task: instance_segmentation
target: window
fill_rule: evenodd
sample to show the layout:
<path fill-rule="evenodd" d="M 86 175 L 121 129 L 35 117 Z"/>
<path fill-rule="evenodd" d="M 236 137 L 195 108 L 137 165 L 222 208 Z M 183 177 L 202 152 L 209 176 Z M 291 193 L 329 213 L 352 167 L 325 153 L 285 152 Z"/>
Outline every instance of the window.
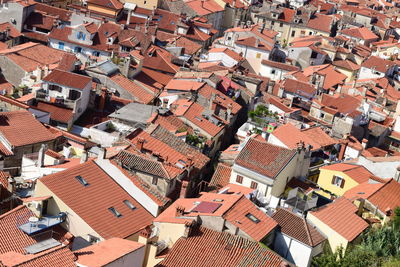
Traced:
<path fill-rule="evenodd" d="M 301 31 L 301 34 L 300 34 L 302 37 L 305 36 L 305 31 Z"/>
<path fill-rule="evenodd" d="M 62 42 L 59 42 L 58 45 L 58 49 L 63 50 L 64 50 L 64 45 L 66 45 Z"/>
<path fill-rule="evenodd" d="M 242 184 L 243 180 L 243 176 L 239 175 L 237 175 L 236 180 L 237 183 Z"/>
<path fill-rule="evenodd" d="M 257 53 L 256 56 L 257 59 L 261 58 L 261 53 Z"/>
<path fill-rule="evenodd" d="M 344 188 L 345 180 L 341 177 L 334 175 L 332 179 L 332 184 L 333 184 L 341 188 Z"/>
<path fill-rule="evenodd" d="M 229 35 L 229 37 L 227 37 L 227 40 L 230 41 L 232 39 Z"/>
<path fill-rule="evenodd" d="M 253 189 L 257 189 L 258 185 L 258 183 L 253 181 L 252 180 L 250 188 L 251 187 Z"/>
<path fill-rule="evenodd" d="M 62 87 L 58 86 L 59 85 L 50 84 L 48 87 L 49 90 L 52 91 L 62 92 Z"/>
<path fill-rule="evenodd" d="M 312 35 L 312 32 L 309 32 L 309 35 Z"/>
<path fill-rule="evenodd" d="M 82 52 L 82 48 L 80 47 L 75 47 L 74 52 L 77 53 L 81 53 Z"/>
<path fill-rule="evenodd" d="M 291 37 L 294 37 L 295 35 L 295 31 L 293 30 L 291 34 Z"/>
<path fill-rule="evenodd" d="M 83 177 L 78 175 L 78 176 L 75 177 L 82 185 L 86 187 L 86 186 L 90 185 L 89 184 Z"/>
<path fill-rule="evenodd" d="M 157 185 L 158 183 L 158 178 L 157 177 L 153 177 L 152 182 L 153 185 Z"/>
<path fill-rule="evenodd" d="M 283 23 L 281 22 L 279 26 L 282 27 L 283 27 Z"/>
<path fill-rule="evenodd" d="M 123 215 L 117 211 L 114 207 L 110 207 L 108 210 L 112 213 L 113 213 L 113 215 L 117 217 L 121 217 Z"/>
<path fill-rule="evenodd" d="M 246 217 L 255 223 L 259 223 L 261 221 L 259 219 L 252 214 L 251 213 L 247 213 L 246 216 Z"/>
<path fill-rule="evenodd" d="M 88 237 L 90 243 L 93 244 L 97 243 L 101 240 L 99 238 L 89 234 Z"/>
<path fill-rule="evenodd" d="M 96 51 L 94 51 L 93 50 L 92 55 L 98 57 L 100 56 L 100 52 Z"/>
<path fill-rule="evenodd" d="M 124 202 L 123 200 L 124 204 L 128 206 L 131 210 L 135 210 L 136 208 L 134 204 L 133 204 L 128 200 L 124 200 Z"/>
<path fill-rule="evenodd" d="M 318 116 L 322 119 L 324 119 L 325 115 L 324 113 L 320 113 L 320 116 Z"/>
<path fill-rule="evenodd" d="M 275 74 L 276 72 L 275 68 L 274 70 L 273 68 L 271 71 L 271 74 Z"/>
<path fill-rule="evenodd" d="M 78 40 L 85 40 L 86 38 L 86 34 L 85 34 L 82 32 L 77 32 L 76 36 Z"/>
<path fill-rule="evenodd" d="M 274 21 L 271 21 L 271 22 L 272 27 L 275 23 Z"/>

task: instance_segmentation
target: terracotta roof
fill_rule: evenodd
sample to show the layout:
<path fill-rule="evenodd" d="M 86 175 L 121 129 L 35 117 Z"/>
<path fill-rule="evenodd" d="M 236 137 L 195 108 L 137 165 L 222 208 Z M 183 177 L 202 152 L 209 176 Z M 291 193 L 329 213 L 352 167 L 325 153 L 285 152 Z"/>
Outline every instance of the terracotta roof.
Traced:
<path fill-rule="evenodd" d="M 154 159 L 151 159 L 145 156 L 138 153 L 132 153 L 124 150 L 119 153 L 115 159 L 127 168 L 134 171 L 141 172 L 148 174 L 166 179 L 176 178 L 177 175 L 181 174 L 184 170 L 177 168 L 179 167 L 174 167 L 172 171 L 170 167 L 166 166 L 161 162 Z"/>
<path fill-rule="evenodd" d="M 231 173 L 232 170 L 231 167 L 223 163 L 218 163 L 218 164 L 213 175 L 209 184 L 209 187 L 213 190 L 218 190 L 224 187 L 228 184 L 229 184 Z"/>
<path fill-rule="evenodd" d="M 353 37 L 364 40 L 370 40 L 379 39 L 379 37 L 375 35 L 372 31 L 365 27 L 361 27 L 363 28 L 350 28 L 341 30 L 339 33 L 345 35 Z"/>
<path fill-rule="evenodd" d="M 162 85 L 159 87 L 165 86 L 173 77 L 174 76 L 170 75 L 157 71 L 153 70 L 143 67 L 141 73 L 140 73 L 134 78 L 145 84 L 148 84 L 154 87 L 157 87 L 157 85 Z"/>
<path fill-rule="evenodd" d="M 198 15 L 203 16 L 218 12 L 223 12 L 224 8 L 222 7 L 213 0 L 208 0 L 204 1 L 198 0 L 189 0 L 184 3 L 188 6 Z"/>
<path fill-rule="evenodd" d="M 225 219 L 245 233 L 253 239 L 253 240 L 261 242 L 265 237 L 275 229 L 277 225 L 278 225 L 276 221 L 260 210 L 257 206 L 244 196 L 242 196 L 223 216 Z M 252 220 L 247 216 L 253 216 L 259 221 L 257 222 Z"/>
<path fill-rule="evenodd" d="M 386 184 L 382 183 L 372 183 L 366 182 L 358 185 L 346 191 L 344 195 L 343 196 L 351 201 L 353 201 L 359 199 L 367 199 L 378 190 L 384 186 Z"/>
<path fill-rule="evenodd" d="M 11 48 L 0 51 L 0 55 L 3 55 L 7 57 L 24 70 L 28 72 L 34 71 L 39 67 L 43 67 L 46 65 L 58 64 L 62 58 L 65 52 L 55 49 L 46 46 L 41 44 L 37 43 L 28 42 L 20 45 L 15 46 Z"/>
<path fill-rule="evenodd" d="M 66 22 L 69 22 L 71 18 L 71 16 L 73 12 L 69 10 L 64 9 L 55 7 L 56 6 L 52 6 L 42 3 L 35 3 L 35 11 L 40 11 L 52 16 L 58 16 L 59 19 Z"/>
<path fill-rule="evenodd" d="M 333 95 L 323 94 L 321 100 L 322 105 L 328 108 L 330 108 L 340 113 L 349 115 L 353 118 L 352 114 L 356 114 L 355 115 L 359 114 L 357 109 L 361 105 L 361 101 L 359 97 L 356 97 L 345 94 L 331 96 Z"/>
<path fill-rule="evenodd" d="M 255 139 L 250 139 L 245 146 L 241 151 L 235 161 L 235 165 L 236 164 L 268 177 L 274 179 L 276 176 L 296 154 L 296 151 L 287 149 L 270 144 L 265 142 L 261 142 Z"/>
<path fill-rule="evenodd" d="M 137 81 L 133 81 L 120 74 L 117 74 L 111 77 L 112 82 L 113 81 L 117 84 L 123 88 L 128 92 L 138 101 L 142 103 L 147 104 L 153 101 L 156 97 L 154 93 L 148 88 L 143 84 Z"/>
<path fill-rule="evenodd" d="M 191 80 L 183 80 L 173 79 L 169 81 L 169 82 L 165 87 L 165 89 L 170 90 L 189 91 L 196 91 L 198 90 L 205 85 L 205 82 L 199 82 Z"/>
<path fill-rule="evenodd" d="M 355 165 L 346 163 L 335 163 L 337 164 L 327 165 L 320 168 L 322 170 L 329 170 L 343 172 L 359 184 L 367 182 L 373 175 L 372 173 L 368 171 L 369 170 L 364 167 L 359 165 Z"/>
<path fill-rule="evenodd" d="M 339 68 L 343 68 L 349 70 L 355 71 L 360 69 L 360 66 L 357 64 L 356 64 L 349 60 L 337 60 L 332 62 L 333 65 L 339 67 Z"/>
<path fill-rule="evenodd" d="M 20 225 L 28 222 L 29 217 L 35 216 L 25 205 L 20 205 L 12 210 L 1 215 L 0 216 L 0 254 L 11 252 L 24 254 L 25 252 L 24 248 L 37 243 L 37 240 L 32 236 L 28 235 L 17 227 Z M 58 230 L 61 238 L 67 232 L 60 227 L 57 228 L 52 230 Z"/>
<path fill-rule="evenodd" d="M 274 48 L 272 46 L 262 41 L 260 41 L 255 37 L 246 37 L 248 38 L 244 38 L 236 40 L 235 43 L 236 45 L 240 45 L 244 46 L 251 47 L 262 50 L 270 51 Z"/>
<path fill-rule="evenodd" d="M 243 57 L 239 55 L 239 54 L 232 50 L 228 48 L 213 48 L 208 51 L 209 55 L 211 53 L 223 53 L 227 55 L 236 61 L 239 62 L 243 60 Z"/>
<path fill-rule="evenodd" d="M 307 82 L 304 82 L 292 79 L 285 79 L 282 86 L 285 91 L 293 93 L 310 97 L 311 96 L 315 94 L 316 90 L 316 88 L 311 85 Z"/>
<path fill-rule="evenodd" d="M 123 8 L 123 4 L 117 0 L 88 0 L 88 3 L 97 5 L 108 8 L 108 9 L 112 9 L 119 10 Z"/>
<path fill-rule="evenodd" d="M 8 103 L 14 106 L 24 109 L 28 109 L 29 107 L 29 105 L 27 105 L 21 102 L 20 99 L 16 99 L 2 95 L 0 95 L 0 101 L 3 101 Z"/>
<path fill-rule="evenodd" d="M 211 98 L 214 93 L 215 98 L 213 102 L 217 104 L 225 109 L 231 108 L 231 114 L 234 115 L 238 113 L 241 110 L 242 106 L 232 99 L 218 90 L 214 88 L 207 84 L 205 86 L 201 87 L 198 93 L 207 99 L 211 99 Z"/>
<path fill-rule="evenodd" d="M 319 127 L 314 127 L 309 129 L 301 130 L 297 128 L 291 123 L 286 124 L 282 125 L 275 129 L 271 134 L 275 137 L 279 139 L 287 148 L 292 149 L 296 149 L 299 142 L 302 141 L 304 142 L 306 146 L 311 145 L 313 151 L 320 149 L 323 147 L 335 144 L 337 142 L 327 134 Z"/>
<path fill-rule="evenodd" d="M 261 64 L 276 68 L 288 71 L 288 72 L 293 71 L 298 71 L 299 69 L 298 67 L 291 65 L 279 62 L 277 62 L 269 60 L 262 60 Z"/>
<path fill-rule="evenodd" d="M 41 110 L 50 113 L 50 116 L 51 120 L 52 120 L 65 123 L 69 123 L 73 118 L 73 110 L 71 109 L 61 107 L 47 103 L 43 102 L 38 102 L 36 107 Z"/>
<path fill-rule="evenodd" d="M 284 234 L 293 238 L 306 245 L 311 247 L 315 247 L 326 239 L 317 229 L 308 223 L 307 223 L 306 219 L 299 216 L 293 213 L 286 209 L 278 208 L 276 212 L 271 217 L 277 222 L 280 227 L 280 231 Z"/>
<path fill-rule="evenodd" d="M 221 233 L 202 227 L 192 229 L 191 235 L 187 238 L 180 238 L 174 245 L 164 260 L 155 266 L 162 267 L 184 267 L 188 266 L 197 267 L 232 266 L 260 266 L 277 267 L 281 266 L 284 261 L 279 255 L 267 248 L 261 247 L 258 243 L 227 233 Z"/>
<path fill-rule="evenodd" d="M 364 231 L 368 227 L 368 223 L 366 222 L 356 214 L 358 208 L 348 200 L 342 197 L 335 200 L 334 202 L 324 206 L 314 211 L 310 212 L 314 216 L 329 227 L 347 240 L 352 241 Z"/>
<path fill-rule="evenodd" d="M 85 76 L 78 74 L 61 70 L 57 69 L 55 69 L 48 75 L 42 79 L 44 81 L 61 85 L 69 87 L 83 90 L 90 82 L 91 84 L 92 79 L 91 77 Z"/>
<path fill-rule="evenodd" d="M 176 38 L 175 45 L 177 47 L 183 47 L 184 49 L 184 53 L 189 55 L 193 55 L 197 53 L 202 47 L 201 45 L 195 42 L 190 40 L 187 38 L 183 36 L 178 36 L 180 37 Z"/>
<path fill-rule="evenodd" d="M 119 238 L 112 238 L 81 249 L 73 252 L 77 257 L 76 262 L 84 266 L 97 267 L 105 266 L 114 262 L 131 253 L 144 247 L 144 244 L 132 241 Z M 140 261 L 135 263 L 140 264 Z"/>
<path fill-rule="evenodd" d="M 172 63 L 172 59 L 176 58 L 172 54 L 165 50 L 161 48 L 155 46 L 151 46 L 145 55 L 145 58 L 143 62 L 143 66 L 152 69 L 168 73 L 170 73 L 174 74 L 179 71 L 180 67 Z"/>
<path fill-rule="evenodd" d="M 362 63 L 361 66 L 367 68 L 371 69 L 374 68 L 378 71 L 384 73 L 391 67 L 395 65 L 396 65 L 396 63 L 392 61 L 383 59 L 383 58 L 378 57 L 374 56 L 371 56 Z"/>
<path fill-rule="evenodd" d="M 14 267 L 35 267 L 39 266 L 44 267 L 52 267 L 59 266 L 68 267 L 72 267 L 76 266 L 75 261 L 75 257 L 73 253 L 68 246 L 57 246 L 57 247 L 35 254 L 21 254 L 13 251 L 5 253 L 0 255 L 0 260 L 3 265 L 1 266 Z"/>
<path fill-rule="evenodd" d="M 308 21 L 307 26 L 309 28 L 315 29 L 319 31 L 324 31 L 322 32 L 330 33 L 331 32 L 331 28 L 334 21 L 333 20 L 333 16 L 331 16 L 320 14 L 317 13 L 317 14 Z"/>
<path fill-rule="evenodd" d="M 193 102 L 186 110 L 183 115 L 183 116 L 196 126 L 203 130 L 209 134 L 213 137 L 215 136 L 223 130 L 225 125 L 224 123 L 218 126 L 202 116 L 203 112 L 205 108 L 199 104 Z"/>
<path fill-rule="evenodd" d="M 91 227 L 95 231 L 101 236 L 106 239 L 114 237 L 126 238 L 136 233 L 152 222 L 153 216 L 146 210 L 97 165 L 94 161 L 89 161 L 85 163 L 54 174 L 43 177 L 40 180 L 51 192 L 59 198 Z M 133 210 L 123 203 L 124 199 L 129 201 L 137 208 Z M 82 185 L 75 176 L 80 176 L 87 181 L 88 186 Z M 114 207 L 122 216 L 117 217 L 108 209 Z M 113 192 L 109 195 L 107 192 Z"/>
<path fill-rule="evenodd" d="M 5 23 L 0 23 L 0 32 L 3 32 L 8 30 L 8 36 L 12 38 L 16 38 L 23 35 L 18 31 L 12 24 L 8 22 L 3 22 Z"/>
<path fill-rule="evenodd" d="M 4 112 L 0 113 L 0 131 L 12 146 L 22 146 L 31 144 L 35 144 L 48 141 L 55 139 L 55 136 L 44 127 L 40 122 L 36 120 L 30 112 L 23 110 L 18 111 Z"/>
<path fill-rule="evenodd" d="M 372 203 L 375 206 L 379 208 L 382 212 L 386 212 L 388 210 L 394 211 L 396 207 L 400 206 L 400 200 L 398 196 L 399 196 L 400 190 L 400 184 L 396 181 L 393 179 L 391 179 L 381 187 L 375 192 L 371 194 L 372 195 L 368 197 L 368 201 Z"/>

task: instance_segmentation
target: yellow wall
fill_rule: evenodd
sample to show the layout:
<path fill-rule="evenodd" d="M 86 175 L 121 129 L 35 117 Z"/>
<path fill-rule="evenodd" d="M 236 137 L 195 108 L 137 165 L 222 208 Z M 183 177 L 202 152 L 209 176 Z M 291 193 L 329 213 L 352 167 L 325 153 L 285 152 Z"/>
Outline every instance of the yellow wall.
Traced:
<path fill-rule="evenodd" d="M 172 247 L 175 242 L 184 235 L 185 229 L 185 225 L 182 223 L 164 223 L 154 222 L 154 224 L 158 229 L 159 233 L 158 238 L 158 240 L 163 240 L 167 241 L 169 247 Z"/>
<path fill-rule="evenodd" d="M 67 216 L 66 221 L 62 225 L 71 233 L 75 236 L 80 236 L 87 240 L 88 240 L 88 234 L 89 234 L 102 240 L 104 239 L 96 232 L 79 216 L 71 209 L 60 199 L 39 180 L 38 180 L 35 188 L 35 192 L 34 197 L 48 196 L 52 196 L 48 203 L 47 213 L 51 215 L 56 215 L 60 212 L 66 212 Z"/>
<path fill-rule="evenodd" d="M 345 81 L 345 82 L 349 82 L 354 80 L 356 75 L 357 71 L 351 71 L 344 68 L 338 67 L 337 66 L 337 70 L 341 72 L 343 74 L 347 76 L 346 80 Z"/>
<path fill-rule="evenodd" d="M 342 196 L 345 192 L 358 185 L 358 183 L 342 172 L 337 171 L 320 169 L 320 174 L 317 182 L 319 186 L 328 191 L 338 196 Z M 333 184 L 332 183 L 332 179 L 334 175 L 338 176 L 344 179 L 345 181 L 344 188 L 342 188 Z"/>
<path fill-rule="evenodd" d="M 328 239 L 329 244 L 332 251 L 333 252 L 335 252 L 338 247 L 342 246 L 345 250 L 348 244 L 348 241 L 343 237 L 324 223 L 317 218 L 311 213 L 309 213 L 308 212 L 307 219 L 310 223 L 318 228 Z"/>

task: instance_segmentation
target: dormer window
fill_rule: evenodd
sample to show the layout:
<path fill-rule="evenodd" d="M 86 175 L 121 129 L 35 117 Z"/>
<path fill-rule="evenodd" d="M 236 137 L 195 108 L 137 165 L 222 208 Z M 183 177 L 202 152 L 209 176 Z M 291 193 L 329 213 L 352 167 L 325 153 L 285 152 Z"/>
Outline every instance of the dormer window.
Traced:
<path fill-rule="evenodd" d="M 246 216 L 247 218 L 251 220 L 251 221 L 255 223 L 259 223 L 260 221 L 259 219 L 252 214 L 251 213 L 247 213 Z"/>

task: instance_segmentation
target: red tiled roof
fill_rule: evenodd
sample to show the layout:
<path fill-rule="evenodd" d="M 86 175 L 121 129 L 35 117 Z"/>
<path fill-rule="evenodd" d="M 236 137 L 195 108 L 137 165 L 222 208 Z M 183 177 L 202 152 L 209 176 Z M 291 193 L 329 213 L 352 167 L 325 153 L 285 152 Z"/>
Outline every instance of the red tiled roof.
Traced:
<path fill-rule="evenodd" d="M 224 187 L 229 183 L 231 174 L 231 167 L 223 163 L 218 163 L 218 164 L 213 175 L 209 184 L 209 186 L 211 189 L 218 190 Z"/>
<path fill-rule="evenodd" d="M 218 90 L 214 88 L 207 84 L 206 85 L 201 88 L 200 87 L 199 94 L 201 95 L 207 99 L 211 99 L 211 98 L 214 93 L 215 98 L 213 102 L 216 103 L 226 109 L 230 107 L 231 107 L 232 116 L 238 113 L 242 107 L 242 106 L 232 99 Z"/>
<path fill-rule="evenodd" d="M 91 84 L 92 79 L 91 77 L 85 76 L 78 74 L 61 70 L 59 69 L 55 69 L 48 75 L 42 79 L 44 81 L 57 84 L 62 85 L 69 87 L 83 90 L 90 82 Z"/>
<path fill-rule="evenodd" d="M 261 142 L 255 139 L 250 139 L 245 146 L 241 151 L 235 161 L 235 163 L 241 166 L 256 172 L 273 179 L 286 165 L 294 156 L 296 153 L 296 151 L 287 149 L 270 144 L 265 142 Z"/>
<path fill-rule="evenodd" d="M 146 210 L 97 165 L 94 161 L 89 161 L 85 163 L 54 174 L 43 177 L 40 180 L 51 192 L 59 198 L 91 227 L 95 231 L 101 236 L 106 239 L 114 237 L 126 238 L 136 233 L 152 222 L 153 216 Z M 78 175 L 85 179 L 89 185 L 84 187 L 76 178 Z M 123 216 L 119 217 L 114 216 L 108 209 L 113 207 Z M 128 206 L 124 204 L 124 200 L 130 201 L 137 209 L 131 210 Z"/>
<path fill-rule="evenodd" d="M 361 103 L 360 97 L 356 97 L 345 94 L 331 96 L 333 95 L 323 94 L 321 100 L 322 105 L 328 108 L 330 108 L 334 110 L 343 114 L 347 114 L 350 115 L 355 114 L 359 111 L 357 110 Z"/>
<path fill-rule="evenodd" d="M 22 146 L 30 144 L 35 144 L 48 141 L 55 139 L 55 136 L 44 127 L 40 122 L 36 120 L 30 112 L 23 110 L 18 111 L 6 112 L 0 113 L 0 131 L 12 146 Z"/>
<path fill-rule="evenodd" d="M 208 0 L 204 1 L 198 0 L 190 0 L 185 2 L 185 4 L 191 8 L 197 15 L 202 16 L 207 15 L 218 12 L 223 12 L 224 8 L 222 7 L 213 0 Z"/>
<path fill-rule="evenodd" d="M 374 56 L 371 56 L 362 63 L 361 66 L 367 68 L 371 69 L 374 68 L 378 71 L 384 73 L 391 67 L 395 65 L 396 65 L 396 63 L 392 61 L 383 59 L 383 58 L 378 57 Z"/>
<path fill-rule="evenodd" d="M 245 38 L 236 40 L 235 44 L 237 45 L 241 45 L 249 47 L 251 47 L 262 50 L 270 51 L 274 48 L 272 46 L 262 41 L 257 41 L 259 40 L 255 37 L 249 37 Z"/>
<path fill-rule="evenodd" d="M 286 63 L 277 62 L 269 60 L 262 60 L 261 64 L 276 68 L 288 71 L 288 72 L 293 71 L 297 71 L 300 69 L 297 67 L 292 65 L 284 64 Z"/>
<path fill-rule="evenodd" d="M 69 10 L 64 9 L 55 7 L 56 6 L 52 6 L 42 3 L 35 2 L 35 11 L 40 11 L 52 16 L 58 16 L 59 19 L 66 22 L 69 22 L 71 18 L 71 16 L 73 12 Z"/>
<path fill-rule="evenodd" d="M 333 17 L 331 16 L 320 14 L 316 13 L 314 17 L 309 20 L 307 24 L 307 27 L 328 33 L 330 34 L 333 21 Z"/>
<path fill-rule="evenodd" d="M 275 220 L 268 216 L 258 208 L 248 199 L 243 195 L 233 206 L 232 208 L 225 213 L 223 217 L 232 224 L 239 228 L 240 230 L 244 232 L 254 240 L 260 242 L 270 233 L 275 229 L 278 224 Z M 260 221 L 257 223 L 248 218 L 248 216 L 252 215 Z"/>
<path fill-rule="evenodd" d="M 35 215 L 24 205 L 20 205 L 12 210 L 1 215 L 0 216 L 0 254 L 6 253 L 11 251 L 24 254 L 25 252 L 24 248 L 37 243 L 36 239 L 32 236 L 28 235 L 17 227 L 21 224 L 27 223 L 30 216 L 31 217 Z M 59 227 L 53 230 L 59 231 L 60 237 L 66 234 L 65 230 Z"/>
<path fill-rule="evenodd" d="M 3 32 L 8 30 L 9 29 L 8 33 L 9 37 L 14 38 L 16 38 L 23 35 L 12 25 L 12 24 L 8 22 L 3 22 L 5 23 L 0 23 L 0 32 Z"/>
<path fill-rule="evenodd" d="M 315 247 L 326 239 L 321 233 L 306 221 L 306 219 L 299 216 L 293 213 L 286 209 L 278 208 L 276 212 L 271 216 L 277 222 L 280 227 L 280 231 L 284 234 L 289 236 L 311 247 Z"/>
<path fill-rule="evenodd" d="M 346 68 L 344 69 L 355 71 L 360 69 L 360 66 L 356 64 L 349 60 L 337 60 L 332 63 L 333 65 L 342 68 Z"/>
<path fill-rule="evenodd" d="M 135 251 L 144 247 L 144 244 L 132 241 L 119 238 L 111 238 L 95 244 L 78 250 L 74 252 L 77 257 L 76 262 L 81 265 L 94 267 L 97 266 L 104 266 L 110 264 Z M 140 261 L 135 263 L 140 264 Z"/>
<path fill-rule="evenodd" d="M 123 4 L 117 0 L 88 0 L 88 3 L 98 5 L 106 8 L 111 9 L 119 10 L 123 8 Z"/>
<path fill-rule="evenodd" d="M 277 267 L 281 266 L 284 261 L 279 255 L 267 248 L 261 247 L 258 243 L 227 233 L 221 233 L 202 227 L 192 229 L 191 235 L 187 238 L 180 238 L 174 245 L 164 260 L 155 266 L 160 267 L 185 267 L 189 266 L 194 267 L 237 266 L 260 266 Z"/>
<path fill-rule="evenodd" d="M 382 212 L 386 212 L 388 210 L 394 211 L 396 207 L 400 206 L 400 201 L 399 197 L 400 191 L 400 184 L 396 181 L 393 179 L 391 179 L 381 187 L 369 197 L 368 196 L 368 201 L 372 203 L 375 206 L 379 208 Z"/>
<path fill-rule="evenodd" d="M 170 90 L 189 91 L 196 91 L 198 90 L 205 85 L 205 82 L 199 82 L 191 80 L 183 80 L 173 79 L 169 81 L 169 82 L 165 87 L 165 89 Z"/>
<path fill-rule="evenodd" d="M 154 93 L 149 90 L 151 89 L 144 89 L 147 88 L 143 83 L 143 86 L 140 85 L 140 82 L 136 81 L 137 82 L 130 80 L 121 74 L 117 74 L 113 76 L 110 79 L 130 93 L 136 100 L 142 103 L 147 104 L 153 101 L 155 97 L 156 97 Z"/>
<path fill-rule="evenodd" d="M 350 28 L 341 30 L 340 33 L 341 34 L 353 37 L 364 40 L 374 40 L 374 39 L 378 40 L 379 38 L 379 37 L 375 35 L 372 31 L 365 27 L 361 27 L 363 28 Z"/>
<path fill-rule="evenodd" d="M 11 60 L 21 68 L 28 72 L 34 71 L 39 67 L 43 67 L 46 65 L 50 65 L 59 63 L 65 52 L 55 49 L 46 46 L 41 44 L 29 42 L 19 45 L 15 46 L 11 48 L 0 51 L 0 55 L 4 55 Z"/>
<path fill-rule="evenodd" d="M 75 257 L 74 253 L 70 250 L 68 246 L 57 246 L 57 247 L 35 254 L 22 254 L 12 251 L 0 255 L 0 260 L 3 266 L 14 267 L 39 267 L 37 266 L 46 267 L 60 266 L 67 267 L 72 267 L 76 266 L 75 261 Z"/>
<path fill-rule="evenodd" d="M 316 88 L 311 85 L 307 82 L 302 82 L 297 80 L 291 79 L 285 79 L 283 82 L 283 89 L 286 91 L 301 95 L 305 94 L 306 96 L 310 96 L 314 94 L 316 92 Z"/>
<path fill-rule="evenodd" d="M 358 208 L 348 200 L 342 197 L 335 200 L 334 202 L 324 206 L 314 211 L 310 212 L 314 216 L 329 227 L 347 240 L 352 241 L 364 231 L 368 227 L 368 223 L 366 222 L 356 214 Z"/>
<path fill-rule="evenodd" d="M 179 71 L 180 67 L 172 63 L 172 59 L 176 58 L 172 54 L 165 50 L 161 48 L 153 46 L 151 46 L 145 55 L 145 58 L 143 62 L 143 66 L 148 68 L 174 74 Z"/>
<path fill-rule="evenodd" d="M 50 113 L 50 116 L 51 120 L 57 121 L 59 122 L 68 123 L 72 120 L 73 116 L 73 110 L 71 109 L 61 107 L 53 105 L 48 103 L 42 102 L 38 102 L 36 107 L 41 110 Z"/>
<path fill-rule="evenodd" d="M 232 50 L 228 48 L 213 48 L 208 51 L 209 55 L 211 53 L 223 53 L 227 55 L 236 61 L 239 62 L 243 60 L 243 57 L 239 55 L 239 54 Z"/>
<path fill-rule="evenodd" d="M 344 195 L 343 196 L 351 201 L 353 201 L 359 199 L 367 199 L 378 190 L 386 184 L 380 183 L 372 183 L 366 182 L 358 185 L 346 191 Z"/>

